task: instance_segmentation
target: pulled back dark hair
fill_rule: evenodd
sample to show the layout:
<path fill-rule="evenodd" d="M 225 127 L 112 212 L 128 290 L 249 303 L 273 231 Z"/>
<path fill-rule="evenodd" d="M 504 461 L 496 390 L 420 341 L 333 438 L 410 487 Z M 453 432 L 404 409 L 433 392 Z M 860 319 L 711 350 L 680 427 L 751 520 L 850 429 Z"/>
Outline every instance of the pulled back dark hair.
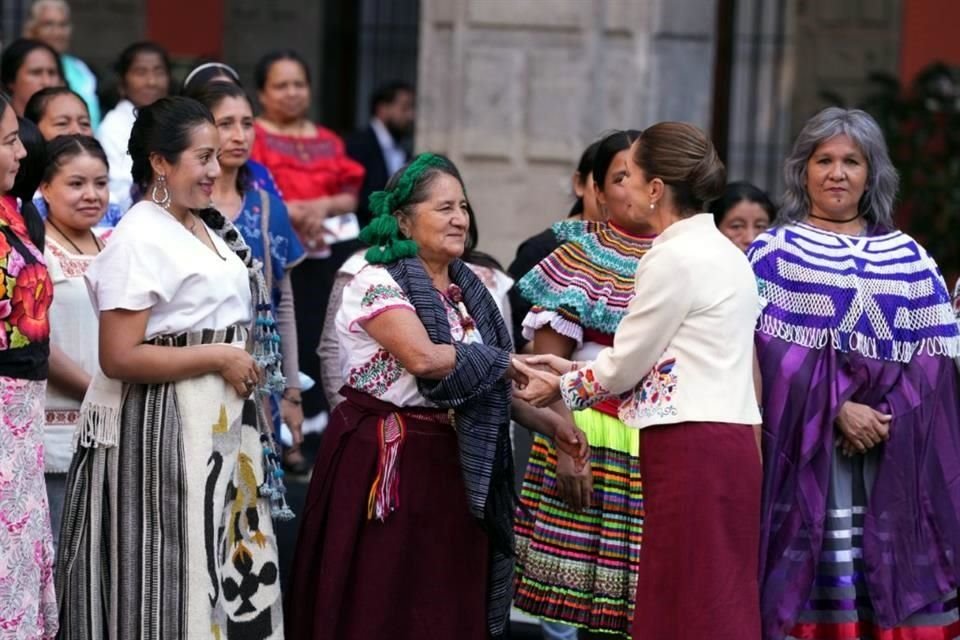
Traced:
<path fill-rule="evenodd" d="M 127 46 L 121 53 L 113 67 L 120 79 L 122 85 L 125 75 L 130 71 L 138 55 L 145 54 L 155 54 L 160 56 L 166 69 L 168 75 L 172 74 L 172 66 L 169 55 L 165 49 L 158 44 L 148 41 L 140 41 Z"/>
<path fill-rule="evenodd" d="M 253 104 L 246 92 L 238 85 L 233 83 L 220 81 L 213 82 L 203 85 L 191 80 L 191 89 L 185 93 L 185 97 L 191 98 L 203 104 L 212 114 L 222 101 L 228 98 L 238 98 L 246 100 L 253 112 Z M 241 195 L 249 188 L 252 181 L 252 177 L 248 166 L 245 164 L 238 170 L 236 188 Z"/>
<path fill-rule="evenodd" d="M 180 96 L 168 96 L 138 110 L 128 143 L 128 152 L 132 160 L 131 174 L 135 185 L 145 193 L 155 177 L 150 162 L 150 154 L 157 154 L 171 163 L 177 163 L 180 156 L 190 145 L 191 130 L 202 123 L 215 124 L 212 114 L 204 105 L 193 99 Z"/>
<path fill-rule="evenodd" d="M 41 252 L 45 245 L 45 230 L 42 218 L 34 205 L 32 200 L 41 182 L 46 165 L 46 143 L 36 124 L 18 116 L 19 137 L 28 155 L 21 160 L 14 184 L 9 193 L 21 200 L 21 213 L 31 241 Z M 13 107 L 5 98 L 0 103 L 0 118 L 7 108 Z"/>
<path fill-rule="evenodd" d="M 35 50 L 42 49 L 50 53 L 54 60 L 61 80 L 65 80 L 63 68 L 58 54 L 54 49 L 42 41 L 26 38 L 20 38 L 10 43 L 3 51 L 0 57 L 0 83 L 5 91 L 9 91 L 16 79 L 17 74 L 24 63 L 27 56 Z"/>
<path fill-rule="evenodd" d="M 308 85 L 311 84 L 310 70 L 304 58 L 295 49 L 282 49 L 270 52 L 260 58 L 256 65 L 254 73 L 255 85 L 257 89 L 262 91 L 266 85 L 270 70 L 275 63 L 284 60 L 290 60 L 299 64 L 303 70 Z"/>
<path fill-rule="evenodd" d="M 241 84 L 239 76 L 234 68 L 218 61 L 209 60 L 195 66 L 185 79 L 181 88 L 181 95 L 191 96 L 209 84 L 223 82 L 240 86 Z"/>
<path fill-rule="evenodd" d="M 58 136 L 47 143 L 46 149 L 47 163 L 40 182 L 44 184 L 50 183 L 59 172 L 63 165 L 78 156 L 86 154 L 100 160 L 109 170 L 109 162 L 101 144 L 94 137 L 78 134 Z"/>
<path fill-rule="evenodd" d="M 45 116 L 48 105 L 55 98 L 60 96 L 69 95 L 75 97 L 83 106 L 89 118 L 89 110 L 86 103 L 81 96 L 67 86 L 57 86 L 53 87 L 46 87 L 34 93 L 25 106 L 24 111 L 24 117 L 34 123 L 39 124 Z"/>
<path fill-rule="evenodd" d="M 611 132 L 599 141 L 592 167 L 592 173 L 594 181 L 600 191 L 603 191 L 606 176 L 614 158 L 621 152 L 629 149 L 632 144 L 640 137 L 642 132 L 638 130 L 630 129 Z"/>
<path fill-rule="evenodd" d="M 773 223 L 776 217 L 777 209 L 767 193 L 749 182 L 739 181 L 728 183 L 722 196 L 711 204 L 710 211 L 714 216 L 715 223 L 719 226 L 729 211 L 742 202 L 755 203 L 762 207 L 768 216 L 769 222 Z"/>
<path fill-rule="evenodd" d="M 721 197 L 726 183 L 726 170 L 712 143 L 703 131 L 691 124 L 679 122 L 661 122 L 643 131 L 639 138 L 634 158 L 635 163 L 644 171 L 647 180 L 658 178 L 671 188 L 675 204 L 679 212 L 688 215 L 702 211 L 705 202 Z"/>
<path fill-rule="evenodd" d="M 578 177 L 578 181 L 580 185 L 584 185 L 588 176 L 592 173 L 594 160 L 598 148 L 601 140 L 596 140 L 586 147 L 580 158 L 575 171 Z M 582 197 L 577 197 L 568 214 L 569 217 L 580 215 L 584 213 L 584 202 Z"/>

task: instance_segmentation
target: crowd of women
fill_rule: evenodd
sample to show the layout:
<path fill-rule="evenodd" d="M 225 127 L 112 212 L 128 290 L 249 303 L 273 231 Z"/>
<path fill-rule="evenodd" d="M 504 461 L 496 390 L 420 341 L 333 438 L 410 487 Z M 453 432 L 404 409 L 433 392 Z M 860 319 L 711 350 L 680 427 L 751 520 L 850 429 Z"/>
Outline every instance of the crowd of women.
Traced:
<path fill-rule="evenodd" d="M 335 134 L 309 121 L 310 74 L 295 51 L 268 54 L 256 69 L 259 117 L 232 67 L 208 62 L 191 71 L 174 97 L 169 59 L 155 43 L 131 44 L 117 62 L 123 100 L 98 123 L 84 96 L 68 87 L 62 50 L 24 38 L 3 51 L 0 122 L 0 638 L 323 639 L 507 637 L 512 606 L 541 620 L 545 638 L 834 640 L 960 638 L 960 487 L 953 479 L 960 460 L 960 282 L 953 301 L 935 259 L 893 223 L 897 178 L 878 125 L 863 111 L 828 108 L 807 121 L 784 165 L 785 191 L 778 206 L 757 186 L 731 181 L 707 136 L 693 125 L 671 122 L 608 132 L 585 149 L 573 176 L 574 205 L 566 219 L 522 243 L 508 271 L 478 249 L 479 223 L 458 168 L 445 156 L 422 152 L 368 200 L 372 219 L 359 236 L 367 248 L 326 242 L 324 220 L 355 209 L 364 173 Z M 326 402 L 333 408 L 299 519 L 294 565 L 282 588 L 274 521 L 295 517 L 286 501 L 278 425 L 287 424 L 297 445 L 303 420 Z M 520 495 L 514 491 L 513 424 L 535 433 Z M 324 382 L 305 394 L 298 388 L 301 369 Z"/>

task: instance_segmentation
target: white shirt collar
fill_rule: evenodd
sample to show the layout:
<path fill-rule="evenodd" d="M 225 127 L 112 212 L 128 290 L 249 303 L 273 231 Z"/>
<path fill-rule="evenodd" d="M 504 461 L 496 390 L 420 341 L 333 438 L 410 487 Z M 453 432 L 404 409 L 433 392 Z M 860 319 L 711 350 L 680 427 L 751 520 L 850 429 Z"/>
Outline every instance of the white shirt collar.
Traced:
<path fill-rule="evenodd" d="M 378 118 L 371 118 L 371 125 L 383 154 L 388 174 L 392 175 L 402 167 L 407 159 L 407 154 L 405 150 L 399 146 L 384 124 Z"/>
<path fill-rule="evenodd" d="M 377 118 L 372 118 L 370 123 L 380 146 L 385 150 L 392 150 L 398 147 L 393 137 L 383 123 Z"/>
<path fill-rule="evenodd" d="M 655 245 L 660 244 L 673 238 L 683 234 L 705 228 L 709 226 L 716 230 L 714 218 L 711 213 L 700 213 L 680 220 L 674 223 L 657 236 L 653 243 Z"/>

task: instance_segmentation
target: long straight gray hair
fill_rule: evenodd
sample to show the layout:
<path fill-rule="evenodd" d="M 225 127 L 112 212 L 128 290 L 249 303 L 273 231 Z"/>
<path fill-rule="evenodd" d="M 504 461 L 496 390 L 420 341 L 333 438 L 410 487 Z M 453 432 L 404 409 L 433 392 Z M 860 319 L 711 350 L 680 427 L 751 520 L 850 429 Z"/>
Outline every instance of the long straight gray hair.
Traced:
<path fill-rule="evenodd" d="M 876 121 L 866 112 L 856 109 L 849 110 L 831 106 L 819 112 L 806 123 L 796 140 L 791 153 L 786 160 L 784 169 L 785 191 L 777 218 L 777 224 L 788 224 L 806 220 L 812 206 L 806 187 L 808 161 L 819 146 L 828 140 L 840 135 L 847 135 L 866 157 L 868 172 L 866 189 L 859 203 L 859 210 L 869 223 L 893 229 L 893 207 L 899 183 L 899 177 L 891 162 L 883 135 Z"/>

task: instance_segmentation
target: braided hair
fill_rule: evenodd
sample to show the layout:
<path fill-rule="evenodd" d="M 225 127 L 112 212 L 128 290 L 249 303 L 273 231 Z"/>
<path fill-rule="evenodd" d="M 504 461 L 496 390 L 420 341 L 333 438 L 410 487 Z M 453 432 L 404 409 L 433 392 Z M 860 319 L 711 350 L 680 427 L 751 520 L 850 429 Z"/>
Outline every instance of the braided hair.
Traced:
<path fill-rule="evenodd" d="M 427 200 L 429 196 L 428 188 L 437 175 L 446 174 L 456 177 L 462 186 L 463 182 L 455 165 L 447 158 L 439 154 L 423 153 L 396 172 L 390 179 L 383 190 L 372 193 L 369 198 L 369 208 L 373 216 L 370 222 L 360 233 L 360 240 L 371 246 L 364 256 L 370 264 L 388 264 L 404 258 L 416 257 L 419 248 L 413 240 L 401 237 L 396 213 L 411 213 L 414 206 Z M 471 211 L 470 220 L 474 219 Z"/>
<path fill-rule="evenodd" d="M 203 123 L 215 124 L 213 116 L 204 105 L 190 98 L 172 96 L 163 98 L 139 110 L 128 142 L 128 151 L 133 161 L 131 173 L 135 184 L 146 194 L 155 177 L 149 160 L 150 154 L 158 154 L 171 163 L 177 162 L 182 152 L 189 147 L 191 129 Z M 270 294 L 265 282 L 262 263 L 255 258 L 252 251 L 234 224 L 213 207 L 193 211 L 242 261 L 248 272 L 254 313 L 253 340 L 253 356 L 258 366 L 263 369 L 265 382 L 260 392 L 272 394 L 281 393 L 285 387 L 285 380 L 281 372 L 280 334 L 273 315 Z M 265 481 L 260 488 L 261 495 L 271 499 L 274 518 L 289 519 L 294 516 L 284 500 L 283 473 L 270 427 L 264 424 L 261 429 L 261 441 L 264 447 Z"/>

